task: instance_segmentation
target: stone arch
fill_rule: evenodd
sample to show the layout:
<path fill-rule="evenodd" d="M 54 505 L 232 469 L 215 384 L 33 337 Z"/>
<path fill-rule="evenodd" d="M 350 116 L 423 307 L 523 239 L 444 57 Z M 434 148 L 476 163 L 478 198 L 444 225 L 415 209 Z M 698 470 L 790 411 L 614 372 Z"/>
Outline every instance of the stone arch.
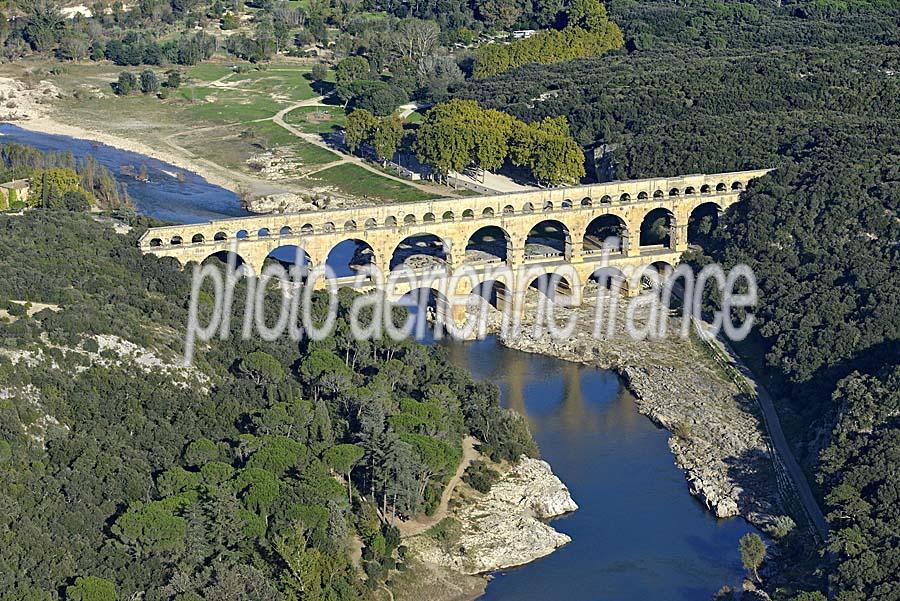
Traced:
<path fill-rule="evenodd" d="M 736 190 L 742 190 L 743 188 L 743 184 L 739 181 L 735 181 L 734 183 L 733 181 L 731 188 L 733 191 Z"/>
<path fill-rule="evenodd" d="M 580 206 L 585 207 L 591 207 L 592 205 L 592 200 L 590 197 L 586 197 L 581 200 Z"/>
<path fill-rule="evenodd" d="M 235 253 L 230 250 L 223 250 L 221 251 L 213 252 L 206 256 L 201 262 L 201 264 L 205 264 L 211 261 L 215 261 L 219 262 L 223 265 L 227 265 L 230 257 L 234 255 L 234 263 L 236 268 L 245 265 L 252 270 L 252 266 L 245 260 L 243 256 L 238 253 Z"/>
<path fill-rule="evenodd" d="M 474 211 L 471 209 L 465 209 L 462 213 L 462 220 L 470 220 L 474 219 Z"/>
<path fill-rule="evenodd" d="M 387 227 L 396 227 L 397 225 L 397 221 L 396 217 L 392 216 L 388 216 L 385 220 L 384 225 Z"/>
<path fill-rule="evenodd" d="M 246 239 L 250 236 L 249 235 L 247 231 L 248 230 L 242 229 L 236 232 L 236 238 L 240 240 Z"/>
<path fill-rule="evenodd" d="M 494 214 L 494 209 L 491 207 L 486 207 L 482 212 L 482 217 L 493 217 L 495 213 Z"/>
<path fill-rule="evenodd" d="M 272 249 L 266 256 L 263 263 L 263 270 L 268 263 L 277 262 L 287 269 L 291 269 L 295 264 L 299 264 L 301 276 L 304 277 L 312 264 L 311 256 L 301 246 L 290 244 L 285 244 Z"/>
<path fill-rule="evenodd" d="M 522 212 L 525 213 L 533 213 L 534 211 L 534 207 L 532 203 L 531 202 L 527 202 L 523 205 Z"/>
<path fill-rule="evenodd" d="M 562 201 L 561 206 L 562 209 L 571 209 L 573 205 L 572 201 L 568 199 L 566 199 Z"/>
<path fill-rule="evenodd" d="M 504 281 L 498 280 L 486 280 L 476 284 L 470 294 L 480 298 L 490 306 L 499 311 L 504 311 L 508 304 L 513 302 L 513 298 L 507 285 Z"/>
<path fill-rule="evenodd" d="M 503 209 L 503 215 L 513 215 L 515 212 L 514 206 L 510 205 L 506 205 Z"/>
<path fill-rule="evenodd" d="M 525 242 L 525 258 L 548 257 L 558 257 L 571 258 L 572 238 L 566 225 L 557 220 L 547 219 L 538 222 L 530 229 Z"/>
<path fill-rule="evenodd" d="M 429 223 L 431 222 L 435 222 L 435 217 L 434 213 L 430 212 L 427 212 L 423 217 L 423 222 Z"/>
<path fill-rule="evenodd" d="M 626 193 L 622 193 L 619 199 L 621 203 L 622 202 L 629 202 L 631 199 L 630 194 Z"/>
<path fill-rule="evenodd" d="M 178 235 L 176 235 L 171 237 L 170 241 L 170 245 L 182 245 L 183 241 L 182 237 Z"/>
<path fill-rule="evenodd" d="M 264 227 L 258 230 L 257 235 L 258 238 L 268 237 L 270 233 L 268 228 Z"/>
<path fill-rule="evenodd" d="M 678 188 L 671 188 L 669 192 L 669 196 L 679 196 L 680 192 Z"/>
<path fill-rule="evenodd" d="M 687 186 L 684 191 L 685 195 L 692 195 L 696 194 L 696 189 L 692 186 Z"/>
<path fill-rule="evenodd" d="M 701 194 L 708 194 L 711 192 L 711 188 L 709 184 L 705 184 L 701 186 L 700 191 Z"/>
<path fill-rule="evenodd" d="M 351 219 L 351 220 L 346 221 L 344 225 L 344 231 L 354 231 L 357 229 L 357 225 L 356 221 Z"/>
<path fill-rule="evenodd" d="M 414 317 L 412 333 L 414 339 L 427 339 L 429 334 L 441 328 L 443 324 L 452 319 L 449 309 L 450 305 L 448 299 L 438 290 L 428 285 L 409 290 L 392 305 L 405 307 Z M 394 326 L 402 327 L 408 318 L 404 316 L 401 320 L 394 321 Z M 439 319 L 435 319 L 429 325 L 429 315 L 436 317 L 441 314 L 443 322 Z"/>
<path fill-rule="evenodd" d="M 665 247 L 671 247 L 674 239 L 674 235 L 675 218 L 671 211 L 660 207 L 647 212 L 644 217 L 641 223 L 639 244 L 642 246 L 650 246 L 661 245 Z"/>
<path fill-rule="evenodd" d="M 548 200 L 543 203 L 543 211 L 546 212 L 553 211 L 554 207 L 553 202 L 549 200 Z"/>
<path fill-rule="evenodd" d="M 639 200 L 644 200 L 648 199 L 648 195 L 646 191 L 642 191 L 638 193 L 637 198 Z"/>
<path fill-rule="evenodd" d="M 585 230 L 583 238 L 583 248 L 585 254 L 596 254 L 604 250 L 604 245 L 611 252 L 625 252 L 627 248 L 628 232 L 627 225 L 621 217 L 613 214 L 606 214 L 597 217 L 590 222 Z"/>
<path fill-rule="evenodd" d="M 648 265 L 643 266 L 640 271 L 640 288 L 650 290 L 657 288 L 657 285 L 661 289 L 667 279 L 674 271 L 674 267 L 666 261 L 656 261 Z M 655 272 L 656 278 L 652 279 L 652 272 Z"/>
<path fill-rule="evenodd" d="M 662 198 L 666 195 L 665 194 L 662 190 L 657 189 L 653 194 L 654 199 L 655 198 Z"/>
<path fill-rule="evenodd" d="M 566 278 L 557 273 L 545 273 L 532 278 L 525 290 L 527 295 L 535 291 L 543 296 L 548 300 L 553 302 L 561 296 L 571 296 L 572 292 L 572 285 Z"/>
<path fill-rule="evenodd" d="M 152 247 L 158 247 L 162 246 L 162 240 L 159 238 L 154 238 L 149 241 L 149 246 Z"/>
<path fill-rule="evenodd" d="M 314 232 L 314 228 L 312 224 L 307 223 L 302 226 L 301 227 L 301 233 L 304 234 L 311 234 Z"/>
<path fill-rule="evenodd" d="M 416 223 L 417 221 L 416 216 L 413 214 L 406 214 L 403 221 L 404 225 L 412 225 Z"/>
<path fill-rule="evenodd" d="M 322 225 L 322 231 L 325 232 L 334 232 L 335 230 L 335 224 L 332 222 L 327 222 Z"/>
<path fill-rule="evenodd" d="M 364 227 L 366 230 L 373 229 L 377 227 L 377 221 L 373 218 L 369 218 L 364 222 Z"/>
<path fill-rule="evenodd" d="M 485 226 L 476 230 L 469 236 L 465 250 L 465 262 L 498 261 L 507 261 L 511 258 L 512 252 L 511 238 L 506 230 L 498 226 Z"/>
<path fill-rule="evenodd" d="M 224 241 L 228 239 L 228 237 L 227 233 L 223 231 L 218 231 L 214 236 L 214 241 Z"/>
<path fill-rule="evenodd" d="M 599 288 L 609 290 L 617 290 L 623 293 L 627 293 L 628 289 L 628 281 L 623 271 L 617 267 L 609 266 L 603 266 L 593 271 L 588 279 L 589 284 L 592 282 L 597 284 Z"/>
<path fill-rule="evenodd" d="M 439 236 L 429 233 L 418 233 L 408 236 L 398 243 L 393 252 L 389 266 L 391 270 L 404 263 L 409 263 L 412 268 L 425 267 L 433 267 L 439 265 L 448 265 L 451 261 L 451 251 L 450 244 Z"/>
<path fill-rule="evenodd" d="M 702 244 L 717 227 L 722 209 L 718 203 L 714 202 L 704 202 L 693 209 L 689 215 L 687 235 L 689 243 L 698 243 Z"/>
<path fill-rule="evenodd" d="M 336 277 L 341 278 L 355 275 L 358 269 L 362 266 L 375 263 L 376 256 L 373 247 L 362 239 L 350 238 L 337 243 L 329 251 L 326 257 L 326 263 L 333 271 Z"/>
<path fill-rule="evenodd" d="M 448 210 L 448 211 L 444 212 L 442 216 L 442 221 L 454 221 L 455 217 L 453 212 Z"/>
<path fill-rule="evenodd" d="M 723 182 L 721 182 L 716 185 L 716 192 L 720 193 L 728 191 L 727 190 L 727 185 Z"/>
<path fill-rule="evenodd" d="M 293 230 L 290 226 L 284 225 L 286 226 L 281 227 L 279 231 L 279 236 L 283 237 L 290 236 L 293 234 Z"/>
<path fill-rule="evenodd" d="M 610 195 L 605 195 L 601 197 L 600 202 L 602 204 L 611 204 L 612 200 Z"/>
<path fill-rule="evenodd" d="M 205 238 L 203 234 L 199 233 L 192 236 L 191 243 L 194 244 L 202 244 L 205 242 Z"/>

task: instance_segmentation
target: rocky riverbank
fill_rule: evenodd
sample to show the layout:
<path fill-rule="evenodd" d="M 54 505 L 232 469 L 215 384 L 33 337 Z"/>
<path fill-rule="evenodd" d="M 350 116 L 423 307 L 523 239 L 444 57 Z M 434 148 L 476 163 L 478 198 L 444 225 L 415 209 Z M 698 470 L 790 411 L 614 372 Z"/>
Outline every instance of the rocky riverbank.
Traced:
<path fill-rule="evenodd" d="M 575 510 L 579 508 L 570 495 L 568 489 L 553 473 L 550 466 L 544 461 L 524 457 L 515 465 L 510 467 L 486 494 L 482 495 L 467 487 L 461 494 L 462 500 L 445 520 L 428 532 L 404 541 L 421 561 L 465 575 L 482 574 L 531 562 L 547 555 L 572 540 L 566 535 L 558 532 L 543 521 Z"/>
<path fill-rule="evenodd" d="M 565 341 L 553 340 L 546 334 L 536 336 L 533 327 L 534 305 L 526 309 L 520 335 L 500 338 L 505 345 L 523 351 L 542 354 L 618 372 L 634 396 L 639 410 L 672 434 L 669 443 L 677 464 L 685 473 L 690 492 L 699 498 L 713 514 L 721 518 L 740 515 L 758 526 L 765 526 L 781 513 L 779 497 L 771 454 L 755 402 L 742 394 L 698 340 L 678 337 L 679 319 L 669 319 L 669 334 L 663 338 L 632 339 L 625 331 L 626 303 L 620 301 L 614 335 L 597 339 L 593 335 L 597 288 L 585 290 L 585 301 L 579 309 L 557 310 L 557 318 L 563 321 L 576 311 L 579 324 L 573 336 Z M 646 304 L 635 312 L 635 322 L 644 324 L 650 311 Z"/>

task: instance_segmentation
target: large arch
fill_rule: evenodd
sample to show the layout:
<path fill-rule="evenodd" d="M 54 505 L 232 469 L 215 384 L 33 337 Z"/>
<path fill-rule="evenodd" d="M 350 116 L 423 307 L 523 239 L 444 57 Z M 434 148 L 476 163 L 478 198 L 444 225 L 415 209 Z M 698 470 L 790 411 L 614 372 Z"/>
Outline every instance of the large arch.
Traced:
<path fill-rule="evenodd" d="M 326 258 L 326 265 L 332 269 L 336 277 L 340 278 L 354 276 L 359 268 L 375 262 L 375 253 L 373 247 L 363 240 L 354 238 L 341 241 L 331 248 Z"/>
<path fill-rule="evenodd" d="M 568 297 L 572 295 L 572 287 L 568 279 L 558 274 L 549 272 L 532 277 L 531 281 L 525 289 L 526 297 L 535 293 L 542 295 L 549 301 L 554 302 L 562 296 Z"/>
<path fill-rule="evenodd" d="M 235 253 L 230 250 L 222 250 L 210 254 L 201 261 L 201 264 L 205 264 L 213 262 L 219 265 L 224 269 L 233 254 L 235 269 L 245 264 L 250 270 L 252 267 L 239 253 Z"/>
<path fill-rule="evenodd" d="M 511 258 L 512 250 L 511 238 L 503 228 L 496 226 L 484 226 L 475 231 L 469 238 L 465 250 L 465 262 L 498 261 L 507 261 Z"/>
<path fill-rule="evenodd" d="M 445 265 L 451 263 L 451 252 L 450 245 L 443 239 L 433 234 L 428 233 L 412 234 L 404 239 L 394 248 L 389 266 L 391 270 L 400 265 L 406 264 L 413 268 L 435 266 L 439 264 Z"/>
<path fill-rule="evenodd" d="M 405 308 L 408 313 L 414 315 L 412 337 L 417 340 L 427 340 L 441 324 L 435 319 L 440 311 L 445 321 L 453 318 L 449 314 L 449 300 L 439 291 L 431 287 L 418 287 L 407 292 L 391 304 L 396 307 Z M 402 327 L 408 318 L 406 314 L 399 320 L 393 311 L 391 317 L 396 328 Z M 428 321 L 433 321 L 430 329 Z"/>
<path fill-rule="evenodd" d="M 628 289 L 628 281 L 626 276 L 622 270 L 617 267 L 609 266 L 604 266 L 598 268 L 592 272 L 588 279 L 588 283 L 594 283 L 600 288 L 608 290 L 616 290 L 622 293 L 627 293 Z"/>
<path fill-rule="evenodd" d="M 513 302 L 513 297 L 508 286 L 504 281 L 498 280 L 485 280 L 477 284 L 472 290 L 471 294 L 481 299 L 496 310 L 503 311 Z"/>
<path fill-rule="evenodd" d="M 627 248 L 628 229 L 623 219 L 613 214 L 606 214 L 597 217 L 588 224 L 583 237 L 583 248 L 585 253 L 589 254 L 601 252 L 605 247 L 611 252 L 625 252 Z"/>
<path fill-rule="evenodd" d="M 670 210 L 663 208 L 657 208 L 648 212 L 644 217 L 641 224 L 639 246 L 654 246 L 661 245 L 665 247 L 671 247 L 674 237 L 675 218 Z"/>
<path fill-rule="evenodd" d="M 562 222 L 548 218 L 539 222 L 530 229 L 525 241 L 525 258 L 550 257 L 556 257 L 567 258 L 571 257 L 572 240 L 569 230 Z"/>
<path fill-rule="evenodd" d="M 721 208 L 716 202 L 706 202 L 699 205 L 693 209 L 689 217 L 688 224 L 688 243 L 701 244 L 708 240 L 710 234 L 718 227 Z"/>
<path fill-rule="evenodd" d="M 279 263 L 286 269 L 291 269 L 295 264 L 299 265 L 301 272 L 301 276 L 304 277 L 312 265 L 312 261 L 309 254 L 302 247 L 291 244 L 286 244 L 277 247 L 271 250 L 264 259 L 263 268 L 272 263 Z"/>
<path fill-rule="evenodd" d="M 641 288 L 646 290 L 661 289 L 667 280 L 674 271 L 674 267 L 669 263 L 665 261 L 656 261 L 648 265 L 646 265 L 641 269 L 640 276 Z"/>

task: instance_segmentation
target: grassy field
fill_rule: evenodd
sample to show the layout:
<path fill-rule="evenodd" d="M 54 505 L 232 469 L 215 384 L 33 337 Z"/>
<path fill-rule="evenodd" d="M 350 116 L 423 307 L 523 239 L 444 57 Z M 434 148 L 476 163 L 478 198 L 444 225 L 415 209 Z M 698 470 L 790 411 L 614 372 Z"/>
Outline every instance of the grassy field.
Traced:
<path fill-rule="evenodd" d="M 322 134 L 331 132 L 338 128 L 343 127 L 346 121 L 346 116 L 343 108 L 334 106 L 315 106 L 313 107 L 301 107 L 293 110 L 285 116 L 285 121 L 306 133 L 317 133 Z"/>
<path fill-rule="evenodd" d="M 326 186 L 356 197 L 403 201 L 423 200 L 432 196 L 411 186 L 382 177 L 357 166 L 343 165 L 327 169 L 305 179 L 304 175 L 339 159 L 340 155 L 297 137 L 270 120 L 274 115 L 292 104 L 318 95 L 309 78 L 310 66 L 289 61 L 277 62 L 261 69 L 231 58 L 217 57 L 213 61 L 181 69 L 184 83 L 176 90 L 165 90 L 165 98 L 137 93 L 124 97 L 115 96 L 112 86 L 122 71 L 140 72 L 144 67 L 121 67 L 105 62 L 60 63 L 30 59 L 0 65 L 0 75 L 35 82 L 48 78 L 61 91 L 60 98 L 49 103 L 49 115 L 56 120 L 142 143 L 158 151 L 209 161 L 229 171 L 238 171 L 300 193 L 320 190 Z M 304 133 L 321 134 L 330 132 L 345 123 L 344 111 L 339 107 L 302 107 L 288 114 L 287 121 Z M 258 165 L 250 165 L 249 158 L 277 149 L 287 160 L 275 179 L 260 172 Z M 167 68 L 158 68 L 159 79 L 165 82 Z"/>
<path fill-rule="evenodd" d="M 398 202 L 411 202 L 438 198 L 438 196 L 425 193 L 419 190 L 396 181 L 381 177 L 356 165 L 348 164 L 342 164 L 317 173 L 311 177 L 327 185 L 334 186 L 351 195 L 366 198 L 374 198 Z"/>

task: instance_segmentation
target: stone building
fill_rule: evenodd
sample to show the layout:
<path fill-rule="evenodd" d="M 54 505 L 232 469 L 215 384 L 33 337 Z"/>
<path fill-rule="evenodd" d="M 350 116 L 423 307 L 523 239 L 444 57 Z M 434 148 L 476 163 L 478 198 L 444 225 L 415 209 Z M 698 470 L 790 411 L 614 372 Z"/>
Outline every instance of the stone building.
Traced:
<path fill-rule="evenodd" d="M 9 208 L 11 203 L 20 202 L 27 204 L 29 196 L 30 186 L 29 180 L 25 179 L 21 179 L 0 184 L 0 210 L 5 210 Z"/>

